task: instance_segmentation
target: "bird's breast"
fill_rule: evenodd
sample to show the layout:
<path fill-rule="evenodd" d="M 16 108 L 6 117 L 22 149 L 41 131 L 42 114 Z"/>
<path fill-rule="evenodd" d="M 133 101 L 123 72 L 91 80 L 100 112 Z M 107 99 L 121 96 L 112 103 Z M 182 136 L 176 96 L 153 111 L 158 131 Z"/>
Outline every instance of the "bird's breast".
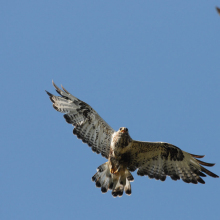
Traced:
<path fill-rule="evenodd" d="M 111 147 L 110 147 L 114 156 L 120 156 L 120 154 L 122 154 L 132 141 L 132 140 L 129 135 L 130 134 L 116 133 L 115 133 L 112 138 L 111 145 Z"/>

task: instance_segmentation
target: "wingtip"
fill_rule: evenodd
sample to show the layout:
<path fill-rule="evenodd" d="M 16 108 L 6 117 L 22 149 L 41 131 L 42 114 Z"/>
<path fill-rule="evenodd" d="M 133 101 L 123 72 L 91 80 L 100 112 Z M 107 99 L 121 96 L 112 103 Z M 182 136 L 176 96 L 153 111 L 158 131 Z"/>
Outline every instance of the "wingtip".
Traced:
<path fill-rule="evenodd" d="M 61 84 L 61 88 L 68 94 L 71 94 L 64 88 Z"/>
<path fill-rule="evenodd" d="M 52 85 L 56 88 L 57 87 L 53 80 L 52 81 Z"/>
<path fill-rule="evenodd" d="M 53 96 L 51 93 L 46 90 L 45 91 L 50 97 Z"/>
<path fill-rule="evenodd" d="M 206 166 L 211 167 L 215 165 L 215 163 L 209 163 L 198 160 L 200 159 L 195 159 L 199 162 L 199 164 Z"/>
<path fill-rule="evenodd" d="M 62 94 L 63 91 L 55 84 L 53 80 L 52 79 L 52 83 L 57 93 L 61 95 L 62 96 L 61 92 Z"/>
<path fill-rule="evenodd" d="M 56 88 L 54 89 L 58 89 L 59 90 L 58 86 L 55 84 L 53 80 L 52 81 L 52 85 Z"/>
<path fill-rule="evenodd" d="M 201 155 L 189 154 L 192 156 L 196 158 L 201 158 L 205 157 L 205 155 Z"/>
<path fill-rule="evenodd" d="M 202 166 L 201 167 L 201 171 L 209 175 L 210 176 L 215 178 L 219 178 L 219 176 L 212 172 L 208 170 Z"/>

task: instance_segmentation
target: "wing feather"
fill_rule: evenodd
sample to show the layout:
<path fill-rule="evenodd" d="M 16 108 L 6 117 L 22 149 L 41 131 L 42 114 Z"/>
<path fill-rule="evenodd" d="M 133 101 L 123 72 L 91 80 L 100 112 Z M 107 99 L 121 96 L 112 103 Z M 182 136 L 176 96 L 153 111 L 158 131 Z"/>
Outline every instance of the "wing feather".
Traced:
<path fill-rule="evenodd" d="M 189 154 L 196 158 L 202 158 L 206 155 L 201 155 Z"/>
<path fill-rule="evenodd" d="M 208 166 L 214 166 L 214 163 L 208 163 L 201 161 L 195 158 L 200 158 L 205 157 L 188 153 L 171 144 L 160 142 L 147 142 L 133 141 L 131 145 L 125 153 L 128 159 L 127 164 L 128 170 L 133 171 L 138 168 L 137 174 L 141 176 L 148 175 L 149 178 L 161 179 L 163 182 L 166 178 L 166 176 L 170 176 L 174 180 L 178 180 L 181 178 L 184 182 L 189 183 L 197 184 L 199 182 L 203 184 L 206 182 L 200 177 L 205 177 L 205 173 L 213 177 L 218 177 L 217 175 L 206 169 L 201 165 Z"/>
<path fill-rule="evenodd" d="M 52 82 L 57 92 L 61 96 L 56 96 L 46 91 L 50 98 L 53 103 L 53 107 L 59 112 L 64 113 L 64 117 L 67 123 L 71 124 L 76 127 L 73 130 L 73 134 L 74 134 L 85 143 L 89 145 L 94 152 L 99 153 L 104 157 L 108 158 L 110 148 L 110 144 L 112 135 L 115 131 L 103 120 L 93 108 L 86 103 L 80 100 L 72 95 L 61 85 L 63 90 L 56 86 L 54 82 Z"/>

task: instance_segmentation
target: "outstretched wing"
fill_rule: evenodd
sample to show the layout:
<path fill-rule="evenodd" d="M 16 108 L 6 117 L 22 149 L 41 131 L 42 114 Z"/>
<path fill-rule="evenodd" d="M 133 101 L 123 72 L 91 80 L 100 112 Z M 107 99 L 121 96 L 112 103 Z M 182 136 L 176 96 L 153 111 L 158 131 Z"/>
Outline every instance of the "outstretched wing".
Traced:
<path fill-rule="evenodd" d="M 183 151 L 177 147 L 173 145 L 167 143 L 159 142 L 147 142 L 133 141 L 133 142 L 129 150 L 124 154 L 122 158 L 127 162 L 128 170 L 133 171 L 138 168 L 137 174 L 141 176 L 147 175 L 151 178 L 154 178 L 158 180 L 164 181 L 167 175 L 171 177 L 173 180 L 177 180 L 181 178 L 184 182 L 197 184 L 199 182 L 203 184 L 206 182 L 200 177 L 205 177 L 205 173 L 212 177 L 218 177 L 217 175 L 204 168 L 204 167 L 200 165 L 209 166 L 213 166 L 216 164 L 206 163 L 201 161 L 195 158 L 202 158 L 205 156 L 194 155 Z"/>
<path fill-rule="evenodd" d="M 53 103 L 54 109 L 60 112 L 65 113 L 64 117 L 67 123 L 71 124 L 76 127 L 73 130 L 73 134 L 74 134 L 85 143 L 87 143 L 91 147 L 93 151 L 107 158 L 108 158 L 110 146 L 111 138 L 112 134 L 115 132 L 98 114 L 94 109 L 84 102 L 80 100 L 72 95 L 66 90 L 61 86 L 63 90 L 59 89 L 53 81 L 52 83 L 56 90 L 61 96 L 55 96 L 50 93 L 46 91 L 50 98 Z"/>

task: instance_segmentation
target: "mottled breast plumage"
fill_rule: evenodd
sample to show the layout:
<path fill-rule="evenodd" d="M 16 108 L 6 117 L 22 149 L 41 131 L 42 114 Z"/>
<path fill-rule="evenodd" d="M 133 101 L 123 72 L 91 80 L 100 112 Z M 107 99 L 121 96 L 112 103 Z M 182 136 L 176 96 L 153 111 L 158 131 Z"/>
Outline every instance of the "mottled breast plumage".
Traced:
<path fill-rule="evenodd" d="M 118 131 L 113 135 L 112 140 L 112 147 L 114 147 L 116 149 L 122 149 L 128 146 L 131 141 L 132 143 L 132 140 L 128 132 L 124 133 L 123 134 L 120 130 Z"/>

